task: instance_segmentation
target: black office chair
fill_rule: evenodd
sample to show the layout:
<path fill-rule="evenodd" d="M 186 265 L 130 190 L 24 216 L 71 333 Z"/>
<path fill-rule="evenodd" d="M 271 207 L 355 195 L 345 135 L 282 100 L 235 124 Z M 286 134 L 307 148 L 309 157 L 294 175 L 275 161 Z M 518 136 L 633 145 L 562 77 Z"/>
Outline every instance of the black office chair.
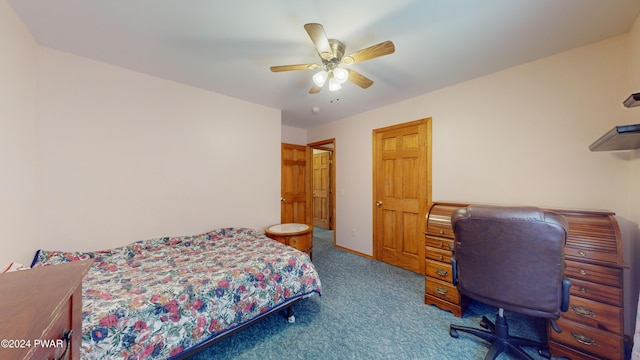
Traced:
<path fill-rule="evenodd" d="M 482 206 L 473 205 L 453 211 L 451 221 L 455 236 L 454 254 L 452 261 L 454 283 L 461 294 L 486 304 L 499 308 L 495 324 L 484 316 L 480 324 L 485 330 L 450 324 L 450 335 L 456 339 L 460 332 L 470 333 L 492 344 L 484 360 L 495 359 L 499 354 L 508 350 L 520 359 L 532 359 L 521 347 L 536 347 L 540 355 L 550 358 L 549 347 L 544 343 L 510 335 L 504 310 L 551 320 L 554 331 L 561 332 L 553 320 L 559 318 L 560 312 L 568 310 L 570 281 L 564 277 L 564 249 L 568 228 L 567 221 L 561 215 L 531 207 Z"/>

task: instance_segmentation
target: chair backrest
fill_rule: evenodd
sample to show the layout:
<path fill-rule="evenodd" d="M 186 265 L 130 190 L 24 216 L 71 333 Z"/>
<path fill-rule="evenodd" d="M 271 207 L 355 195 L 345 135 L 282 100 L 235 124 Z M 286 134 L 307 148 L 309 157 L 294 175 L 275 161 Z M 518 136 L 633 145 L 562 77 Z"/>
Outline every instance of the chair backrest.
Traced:
<path fill-rule="evenodd" d="M 493 306 L 528 315 L 552 319 L 558 319 L 562 304 L 563 288 L 562 283 L 565 265 L 564 252 L 568 226 L 565 218 L 558 214 L 532 207 L 484 206 L 472 205 L 455 210 L 451 217 L 455 238 L 454 253 L 457 269 L 458 290 L 464 295 Z"/>

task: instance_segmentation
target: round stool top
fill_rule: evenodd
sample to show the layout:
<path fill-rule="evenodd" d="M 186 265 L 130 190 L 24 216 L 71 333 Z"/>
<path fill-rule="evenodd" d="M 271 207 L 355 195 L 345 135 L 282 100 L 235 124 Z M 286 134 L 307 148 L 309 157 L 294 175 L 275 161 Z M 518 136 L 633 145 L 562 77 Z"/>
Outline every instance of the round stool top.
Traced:
<path fill-rule="evenodd" d="M 266 231 L 276 234 L 289 234 L 294 233 L 303 232 L 310 229 L 308 225 L 299 223 L 286 223 L 284 224 L 279 224 L 270 226 Z"/>

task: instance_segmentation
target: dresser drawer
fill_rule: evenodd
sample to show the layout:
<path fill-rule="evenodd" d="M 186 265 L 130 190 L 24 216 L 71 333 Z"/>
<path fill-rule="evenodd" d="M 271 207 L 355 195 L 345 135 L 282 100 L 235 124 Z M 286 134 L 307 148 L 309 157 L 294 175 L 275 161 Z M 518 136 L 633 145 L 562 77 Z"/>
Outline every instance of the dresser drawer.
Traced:
<path fill-rule="evenodd" d="M 570 296 L 570 303 L 568 311 L 561 314 L 563 318 L 570 320 L 592 327 L 621 334 L 623 330 L 622 326 L 623 322 L 623 312 L 622 308 L 575 296 Z"/>
<path fill-rule="evenodd" d="M 425 241 L 425 245 L 433 248 L 451 251 L 453 250 L 454 242 L 452 239 L 440 238 L 438 237 L 426 236 Z"/>
<path fill-rule="evenodd" d="M 64 354 L 66 355 L 65 359 L 75 359 L 79 358 L 79 350 L 81 338 L 81 315 L 80 311 L 81 305 L 81 289 L 79 286 L 74 293 L 62 304 L 59 311 L 48 327 L 42 338 L 38 339 L 39 343 L 36 347 L 33 357 L 33 359 L 58 359 Z M 64 333 L 74 328 L 77 333 L 71 333 L 69 339 L 69 348 L 67 352 L 67 340 L 64 340 Z M 75 303 L 77 308 L 73 308 Z"/>
<path fill-rule="evenodd" d="M 460 298 L 457 288 L 450 283 L 449 283 L 433 278 L 429 277 L 425 277 L 425 292 L 433 296 L 452 303 L 459 304 Z"/>
<path fill-rule="evenodd" d="M 426 260 L 426 276 L 452 283 L 452 266 L 444 263 L 431 260 Z"/>
<path fill-rule="evenodd" d="M 61 312 L 61 317 L 57 319 L 53 326 L 48 333 L 43 339 L 38 339 L 39 343 L 33 356 L 34 359 L 58 359 L 65 353 L 67 342 L 63 340 L 63 334 L 72 328 L 70 319 L 71 317 L 69 307 Z M 70 347 L 69 352 L 72 352 L 71 348 L 72 344 L 70 342 L 69 347 Z M 73 341 L 70 338 L 69 341 Z"/>
<path fill-rule="evenodd" d="M 425 246 L 425 256 L 428 260 L 429 259 L 442 262 L 450 265 L 452 252 L 449 250 L 445 250 L 431 247 L 427 246 L 426 248 Z"/>
<path fill-rule="evenodd" d="M 614 268 L 584 263 L 570 260 L 566 260 L 566 264 L 565 275 L 570 278 L 579 279 L 615 287 L 622 287 L 622 270 L 618 268 Z"/>
<path fill-rule="evenodd" d="M 623 289 L 609 286 L 601 285 L 578 279 L 571 279 L 572 283 L 570 290 L 571 295 L 598 301 L 617 306 L 623 306 L 622 290 Z"/>
<path fill-rule="evenodd" d="M 549 328 L 548 333 L 551 340 L 568 345 L 578 350 L 594 354 L 603 359 L 623 359 L 624 352 L 623 349 L 623 340 L 622 336 L 589 327 L 560 317 L 557 321 L 558 326 L 562 329 L 562 333 L 557 333 Z"/>

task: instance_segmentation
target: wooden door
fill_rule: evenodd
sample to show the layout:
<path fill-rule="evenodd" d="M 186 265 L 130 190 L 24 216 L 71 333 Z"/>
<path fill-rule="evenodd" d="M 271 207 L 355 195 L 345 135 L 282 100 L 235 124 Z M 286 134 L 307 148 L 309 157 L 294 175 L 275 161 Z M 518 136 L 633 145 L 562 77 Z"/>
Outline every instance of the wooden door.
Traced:
<path fill-rule="evenodd" d="M 425 217 L 429 206 L 431 194 L 430 168 L 431 164 L 431 118 L 374 130 L 373 133 L 373 177 L 374 247 L 375 259 L 418 273 L 425 274 L 424 240 Z"/>
<path fill-rule="evenodd" d="M 310 200 L 311 190 L 310 179 L 307 173 L 307 157 L 310 152 L 306 146 L 287 144 L 283 143 L 281 147 L 282 151 L 281 158 L 281 223 L 300 223 L 312 225 L 310 215 Z"/>
<path fill-rule="evenodd" d="M 331 224 L 330 183 L 331 162 L 332 154 L 330 151 L 322 151 L 313 153 L 313 224 L 316 226 L 327 229 L 331 229 Z"/>

